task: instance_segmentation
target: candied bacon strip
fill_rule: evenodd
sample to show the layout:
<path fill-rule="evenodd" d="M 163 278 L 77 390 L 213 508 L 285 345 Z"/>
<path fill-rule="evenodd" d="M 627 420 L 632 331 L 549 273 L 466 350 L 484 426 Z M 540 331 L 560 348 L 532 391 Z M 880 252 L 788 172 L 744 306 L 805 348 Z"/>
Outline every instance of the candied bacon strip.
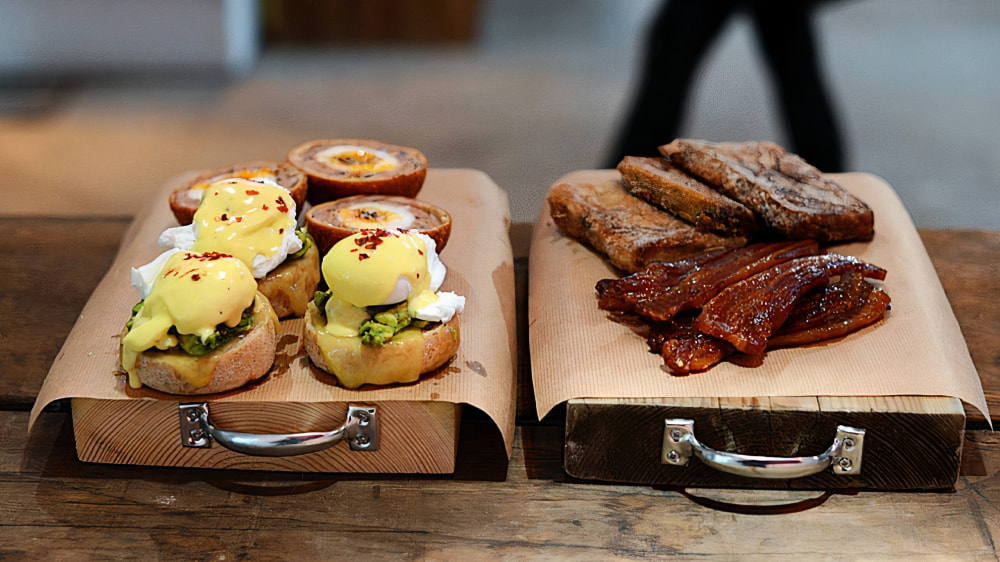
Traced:
<path fill-rule="evenodd" d="M 810 344 L 846 335 L 880 319 L 890 305 L 890 297 L 885 291 L 867 282 L 862 274 L 848 271 L 838 282 L 811 291 L 796 302 L 787 319 L 775 335 L 768 339 L 767 349 Z M 679 376 L 706 370 L 737 352 L 731 343 L 700 332 L 693 327 L 694 316 L 683 315 L 675 322 L 650 322 L 648 341 L 651 351 L 660 354 L 666 367 Z"/>
<path fill-rule="evenodd" d="M 849 272 L 837 282 L 804 296 L 799 300 L 778 332 L 768 340 L 768 348 L 805 345 L 843 336 L 869 325 L 880 319 L 891 305 L 891 299 L 888 293 L 866 281 L 861 273 Z"/>
<path fill-rule="evenodd" d="M 598 281 L 595 288 L 598 296 L 598 307 L 603 310 L 617 312 L 633 312 L 637 304 L 654 297 L 679 283 L 688 275 L 702 266 L 732 251 L 728 249 L 717 249 L 687 259 L 671 262 L 655 262 L 648 265 L 644 270 L 616 279 L 605 279 Z"/>
<path fill-rule="evenodd" d="M 695 372 L 705 371 L 736 352 L 735 348 L 729 342 L 695 331 L 687 337 L 673 338 L 665 343 L 661 351 L 665 366 L 678 375 L 685 375 Z"/>
<path fill-rule="evenodd" d="M 695 316 L 691 315 L 683 315 L 670 321 L 660 322 L 654 322 L 647 319 L 636 316 L 634 317 L 648 327 L 646 335 L 647 341 L 651 352 L 658 354 L 660 353 L 664 344 L 671 338 L 687 332 L 694 331 L 693 324 Z"/>
<path fill-rule="evenodd" d="M 717 364 L 736 351 L 729 342 L 704 334 L 695 329 L 691 323 L 692 319 L 685 324 L 670 322 L 657 322 L 652 324 L 648 340 L 651 351 L 661 354 L 665 367 L 677 375 L 686 375 L 692 372 L 703 371 Z"/>
<path fill-rule="evenodd" d="M 780 264 L 725 288 L 704 306 L 694 325 L 700 331 L 732 343 L 738 350 L 751 355 L 762 352 L 766 346 L 768 338 L 783 324 L 796 301 L 809 290 L 827 282 L 831 276 L 841 275 L 850 271 L 856 271 L 869 278 L 884 279 L 886 270 L 852 257 L 833 253 L 798 258 Z"/>
<path fill-rule="evenodd" d="M 818 253 L 818 243 L 811 240 L 801 240 L 754 244 L 746 247 L 730 251 L 689 274 L 673 287 L 653 297 L 636 304 L 635 311 L 639 314 L 658 321 L 668 320 L 683 310 L 699 308 L 726 287 L 783 262 L 799 257 Z"/>

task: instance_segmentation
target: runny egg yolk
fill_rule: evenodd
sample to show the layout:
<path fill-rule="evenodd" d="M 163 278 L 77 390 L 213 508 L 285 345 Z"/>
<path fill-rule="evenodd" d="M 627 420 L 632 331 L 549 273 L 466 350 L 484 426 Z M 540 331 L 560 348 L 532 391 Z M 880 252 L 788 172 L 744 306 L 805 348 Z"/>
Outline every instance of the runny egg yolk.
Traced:
<path fill-rule="evenodd" d="M 294 231 L 296 224 L 294 216 L 295 203 L 287 191 L 274 185 L 237 178 L 231 178 L 214 183 L 206 189 L 200 205 L 194 216 L 197 235 L 191 251 L 213 251 L 229 254 L 249 265 L 253 264 L 254 256 L 261 255 L 268 257 L 275 255 L 281 247 L 285 232 Z"/>
<path fill-rule="evenodd" d="M 413 213 L 401 206 L 383 203 L 377 204 L 364 203 L 350 206 L 339 210 L 338 217 L 340 224 L 345 227 L 358 230 L 383 228 L 406 229 L 412 225 L 415 219 Z"/>
<path fill-rule="evenodd" d="M 424 240 L 415 235 L 392 230 L 365 230 L 360 233 L 342 240 L 333 246 L 322 261 L 322 273 L 332 294 L 327 304 L 328 330 L 335 331 L 342 335 L 356 335 L 357 327 L 369 317 L 364 307 L 392 304 L 407 301 L 410 314 L 435 302 L 438 297 L 431 288 L 431 277 L 428 267 L 427 249 Z"/>
<path fill-rule="evenodd" d="M 353 176 L 362 176 L 392 170 L 400 166 L 399 161 L 385 151 L 360 146 L 346 145 L 328 147 L 318 153 L 313 157 L 320 163 Z"/>
<path fill-rule="evenodd" d="M 129 331 L 122 340 L 122 365 L 130 375 L 130 384 L 137 385 L 132 379 L 138 355 L 151 348 L 166 350 L 178 344 L 177 338 L 168 333 L 173 325 L 179 334 L 193 334 L 203 339 L 214 332 L 217 325 L 222 324 L 232 327 L 239 323 L 244 310 L 253 303 L 257 289 L 257 284 L 250 269 L 242 262 L 224 254 L 181 251 L 173 254 L 163 265 Z"/>

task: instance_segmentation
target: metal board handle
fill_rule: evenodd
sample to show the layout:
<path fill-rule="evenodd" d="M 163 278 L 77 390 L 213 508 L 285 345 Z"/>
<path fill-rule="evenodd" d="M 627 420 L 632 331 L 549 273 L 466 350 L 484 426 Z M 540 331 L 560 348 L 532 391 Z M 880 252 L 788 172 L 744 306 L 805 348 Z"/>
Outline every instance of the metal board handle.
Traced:
<path fill-rule="evenodd" d="M 277 434 L 260 434 L 236 432 L 219 428 L 210 422 L 208 402 L 196 403 L 179 403 L 181 443 L 184 447 L 209 448 L 213 439 L 228 449 L 248 455 L 272 457 L 294 456 L 323 450 L 333 446 L 346 438 L 353 451 L 374 451 L 378 449 L 376 408 L 348 405 L 347 419 L 341 426 L 326 432 L 312 432 Z"/>
<path fill-rule="evenodd" d="M 694 421 L 687 419 L 667 419 L 665 423 L 661 462 L 666 465 L 686 466 L 693 454 L 708 466 L 720 471 L 753 478 L 778 479 L 798 478 L 819 473 L 832 465 L 835 475 L 858 475 L 861 471 L 862 449 L 865 430 L 842 425 L 838 426 L 834 441 L 828 449 L 819 455 L 798 457 L 776 457 L 749 455 L 715 450 L 702 444 L 694 435 Z"/>

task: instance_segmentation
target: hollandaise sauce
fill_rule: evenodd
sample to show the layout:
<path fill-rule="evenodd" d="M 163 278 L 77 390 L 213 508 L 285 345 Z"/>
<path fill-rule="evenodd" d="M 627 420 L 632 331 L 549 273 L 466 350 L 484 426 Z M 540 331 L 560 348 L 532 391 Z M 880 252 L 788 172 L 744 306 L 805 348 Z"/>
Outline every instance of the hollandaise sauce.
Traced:
<path fill-rule="evenodd" d="M 211 382 L 212 375 L 220 358 L 229 351 L 223 346 L 203 356 L 192 356 L 175 348 L 164 351 L 153 349 L 145 352 L 152 359 L 167 366 L 179 375 L 181 379 L 195 389 L 204 387 Z M 278 319 L 266 299 L 262 295 L 258 295 L 254 302 L 253 317 L 253 326 L 265 324 L 270 318 L 274 327 L 278 327 Z M 134 371 L 129 373 L 129 385 L 134 388 L 139 388 L 143 386 Z"/>
<path fill-rule="evenodd" d="M 332 248 L 323 259 L 322 272 L 333 296 L 344 302 L 360 308 L 392 304 L 407 301 L 412 317 L 417 311 L 438 299 L 431 289 L 431 276 L 429 271 L 426 244 L 420 237 L 398 231 L 377 229 L 364 231 L 341 241 Z"/>
<path fill-rule="evenodd" d="M 177 333 L 195 335 L 203 341 L 213 334 L 220 323 L 232 327 L 240 323 L 244 311 L 254 302 L 257 295 L 257 285 L 252 273 L 245 264 L 227 255 L 216 252 L 204 253 L 181 251 L 170 256 L 160 270 L 130 329 L 122 339 L 122 366 L 129 374 L 130 385 L 136 388 L 141 386 L 135 374 L 139 354 L 151 349 L 166 350 L 176 347 L 179 343 L 178 338 L 170 332 L 174 327 Z M 196 374 L 192 374 L 192 385 L 201 381 Z"/>
<path fill-rule="evenodd" d="M 190 197 L 200 201 L 204 194 L 205 189 L 217 182 L 235 178 L 247 180 L 259 184 L 267 184 L 279 186 L 277 179 L 277 171 L 271 168 L 263 167 L 265 168 L 240 169 L 228 174 L 224 177 L 217 176 L 213 179 L 197 182 L 188 189 Z"/>
<path fill-rule="evenodd" d="M 230 254 L 252 267 L 256 256 L 272 257 L 280 250 L 286 232 L 294 232 L 296 224 L 294 216 L 294 201 L 286 190 L 274 185 L 235 178 L 218 182 L 206 188 L 201 204 L 195 214 L 196 236 L 191 249 L 195 251 L 214 251 Z"/>

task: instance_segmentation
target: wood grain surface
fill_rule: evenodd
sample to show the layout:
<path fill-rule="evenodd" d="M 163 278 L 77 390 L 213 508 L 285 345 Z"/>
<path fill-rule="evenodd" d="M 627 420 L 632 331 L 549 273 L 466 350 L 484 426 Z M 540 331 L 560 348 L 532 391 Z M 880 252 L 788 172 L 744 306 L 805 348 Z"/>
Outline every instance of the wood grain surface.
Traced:
<path fill-rule="evenodd" d="M 991 415 L 996 417 L 1000 411 L 1000 321 L 1000 232 L 985 230 L 923 230 L 921 236 L 955 314 L 981 380 Z M 978 422 L 977 427 L 985 426 L 984 417 L 973 409 L 966 409 L 969 419 Z"/>
<path fill-rule="evenodd" d="M 3 217 L 0 221 L 0 318 L 2 323 L 0 343 L 0 365 L 4 371 L 0 381 L 0 403 L 5 407 L 30 408 L 52 362 L 90 295 L 109 267 L 130 220 L 125 218 L 71 218 Z"/>
<path fill-rule="evenodd" d="M 77 455 L 83 462 L 224 469 L 365 473 L 452 473 L 454 469 L 461 405 L 434 401 L 386 401 L 362 405 L 374 409 L 378 425 L 378 446 L 376 450 L 359 452 L 350 450 L 345 441 L 323 450 L 308 454 L 282 457 L 259 457 L 232 452 L 216 443 L 206 448 L 182 447 L 177 401 L 159 400 L 104 400 L 75 398 L 71 401 Z M 225 403 L 211 403 L 210 420 L 216 427 L 244 433 L 275 434 L 307 432 L 326 432 L 338 427 L 347 419 L 347 403 Z"/>
<path fill-rule="evenodd" d="M 962 476 L 952 493 L 753 491 L 589 483 L 568 478 L 561 469 L 562 427 L 548 425 L 518 427 L 511 461 L 490 453 L 490 424 L 467 421 L 463 426 L 457 474 L 445 477 L 357 476 L 124 467 L 82 463 L 75 459 L 68 414 L 48 413 L 30 440 L 24 434 L 27 412 L 1 412 L 0 435 L 5 445 L 0 461 L 0 516 L 4 520 L 0 559 L 242 559 L 305 560 L 360 556 L 373 560 L 432 559 L 503 560 L 547 559 L 620 560 L 717 557 L 756 561 L 806 556 L 832 560 L 995 560 L 994 538 L 1000 535 L 1000 441 L 989 432 L 971 432 L 965 454 L 980 460 L 975 475 Z"/>
<path fill-rule="evenodd" d="M 109 263 L 127 220 L 0 219 L 0 239 L 7 262 L 0 277 L 0 334 L 0 519 L 0 559 L 24 560 L 137 559 L 231 560 L 236 559 L 301 560 L 356 556 L 379 560 L 455 559 L 496 560 L 551 559 L 619 560 L 714 557 L 755 561 L 809 556 L 832 560 L 997 560 L 996 541 L 1000 534 L 1000 438 L 972 418 L 965 434 L 960 475 L 953 491 L 911 493 L 845 490 L 835 492 L 693 488 L 642 484 L 604 484 L 570 478 L 563 469 L 563 407 L 541 423 L 534 419 L 530 385 L 519 384 L 518 422 L 512 459 L 506 459 L 497 428 L 471 407 L 463 409 L 455 474 L 441 476 L 355 475 L 143 467 L 79 462 L 69 412 L 45 412 L 30 436 L 26 434 L 29 407 L 68 329 Z M 1000 403 L 1000 274 L 1000 233 L 985 231 L 922 231 L 922 235 L 967 340 L 994 413 Z M 517 286 L 523 292 L 526 272 L 522 259 Z M 44 317 L 36 312 L 42 302 L 49 307 Z"/>
<path fill-rule="evenodd" d="M 613 482 L 710 487 L 813 489 L 870 489 L 893 490 L 951 489 L 958 476 L 966 420 L 960 400 L 942 397 L 840 397 L 835 403 L 815 397 L 795 397 L 772 401 L 767 397 L 748 399 L 571 399 L 566 408 L 565 468 L 569 474 L 581 478 Z M 695 458 L 685 466 L 674 466 L 661 462 L 665 425 L 667 419 L 685 419 L 694 421 L 693 433 L 702 444 L 717 451 L 785 458 L 820 455 L 831 446 L 840 424 L 865 430 L 861 460 L 853 474 L 837 475 L 831 468 L 810 476 L 792 479 L 752 478 L 725 473 Z"/>

